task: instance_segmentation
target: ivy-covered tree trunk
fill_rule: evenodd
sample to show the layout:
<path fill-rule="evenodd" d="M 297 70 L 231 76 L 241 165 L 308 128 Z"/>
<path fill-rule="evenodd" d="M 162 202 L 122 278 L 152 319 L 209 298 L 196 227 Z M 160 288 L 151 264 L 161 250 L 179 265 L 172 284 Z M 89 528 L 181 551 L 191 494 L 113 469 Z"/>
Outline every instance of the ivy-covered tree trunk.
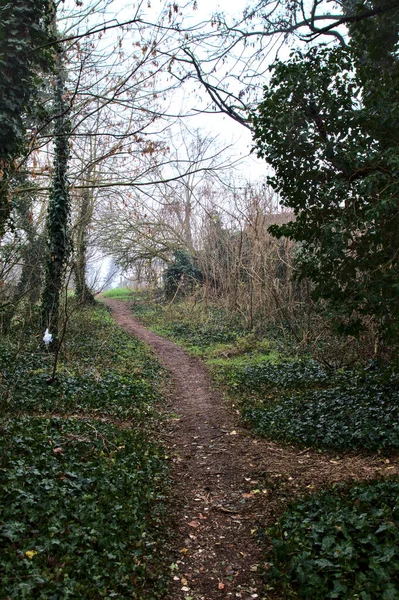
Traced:
<path fill-rule="evenodd" d="M 18 219 L 16 224 L 23 232 L 23 237 L 24 241 L 21 246 L 20 256 L 21 264 L 21 273 L 19 281 L 15 291 L 14 301 L 17 302 L 24 297 L 28 299 L 31 306 L 35 305 L 39 301 L 43 280 L 43 272 L 45 253 L 45 241 L 43 232 L 40 232 L 35 224 L 32 211 L 35 198 L 33 194 L 32 195 L 20 196 L 18 203 L 14 203 Z M 28 180 L 24 177 L 20 178 L 21 183 L 26 183 Z"/>
<path fill-rule="evenodd" d="M 94 302 L 94 297 L 87 283 L 86 275 L 87 261 L 88 233 L 88 229 L 92 218 L 93 208 L 92 196 L 89 188 L 83 190 L 80 199 L 78 221 L 76 227 L 76 234 L 75 245 L 76 251 L 75 274 L 76 295 L 80 304 L 89 304 Z"/>
<path fill-rule="evenodd" d="M 69 154 L 69 138 L 70 124 L 68 116 L 68 110 L 65 100 L 65 75 L 61 64 L 56 78 L 55 97 L 55 124 L 54 129 L 55 143 L 54 170 L 49 200 L 46 224 L 47 242 L 47 254 L 45 270 L 45 281 L 42 296 L 42 324 L 56 337 L 57 331 L 60 297 L 64 282 L 66 265 L 71 248 L 71 243 L 69 222 L 70 212 L 70 202 L 67 177 L 67 173 Z"/>
<path fill-rule="evenodd" d="M 11 207 L 10 183 L 17 167 L 17 159 L 24 153 L 26 117 L 38 119 L 38 113 L 43 110 L 36 101 L 40 83 L 37 73 L 49 71 L 53 64 L 54 50 L 49 42 L 54 39 L 50 25 L 55 9 L 53 0 L 0 0 L 0 47 L 1 67 L 0 90 L 0 236 L 4 234 L 5 228 L 10 215 Z"/>

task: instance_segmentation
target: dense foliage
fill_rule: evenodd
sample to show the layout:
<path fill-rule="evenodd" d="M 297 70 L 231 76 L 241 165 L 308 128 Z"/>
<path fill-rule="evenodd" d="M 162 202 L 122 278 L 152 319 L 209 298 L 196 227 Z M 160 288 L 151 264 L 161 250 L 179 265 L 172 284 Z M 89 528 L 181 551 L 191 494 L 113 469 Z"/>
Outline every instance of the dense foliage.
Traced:
<path fill-rule="evenodd" d="M 398 574 L 399 566 L 397 549 L 399 544 L 398 524 L 399 512 L 399 484 L 396 480 L 356 486 L 348 489 L 340 486 L 297 502 L 286 512 L 275 527 L 269 532 L 273 539 L 273 550 L 272 563 L 268 565 L 269 580 L 279 587 L 284 587 L 284 598 L 300 598 L 315 600 L 331 598 L 369 600 L 380 598 L 384 600 L 396 600 L 399 596 Z"/>
<path fill-rule="evenodd" d="M 298 242 L 297 268 L 299 277 L 309 277 L 314 285 L 314 296 L 328 301 L 328 306 L 340 329 L 350 332 L 358 332 L 363 316 L 373 317 L 384 335 L 395 336 L 399 317 L 398 212 L 398 107 L 399 63 L 396 51 L 399 28 L 398 8 L 382 16 L 376 16 L 351 27 L 349 45 L 341 47 L 316 46 L 305 52 L 295 52 L 288 61 L 274 63 L 270 83 L 265 87 L 264 98 L 252 119 L 257 153 L 268 161 L 276 173 L 268 181 L 280 195 L 285 206 L 294 209 L 295 221 L 269 229 L 277 236 L 286 236 Z M 367 3 L 358 2 L 359 11 Z"/>
<path fill-rule="evenodd" d="M 192 291 L 193 287 L 196 282 L 201 281 L 202 276 L 200 271 L 196 265 L 193 257 L 184 250 L 176 250 L 174 254 L 174 259 L 168 266 L 163 276 L 165 293 L 167 298 L 172 298 L 179 292 L 182 294 Z"/>
<path fill-rule="evenodd" d="M 160 397 L 157 386 L 162 370 L 149 351 L 139 342 L 116 327 L 105 308 L 95 307 L 72 314 L 66 345 L 63 349 L 55 384 L 48 385 L 54 356 L 40 350 L 40 342 L 14 323 L 10 337 L 3 336 L 0 342 L 0 371 L 2 375 L 0 462 L 0 548 L 0 597 L 37 598 L 118 598 L 157 599 L 165 596 L 164 559 L 162 547 L 166 531 L 161 525 L 164 506 L 162 500 L 167 476 L 163 449 L 150 441 L 150 433 L 159 421 L 157 407 Z"/>
<path fill-rule="evenodd" d="M 51 29 L 52 12 L 54 8 L 52 0 L 0 0 L 0 55 L 1 59 L 0 110 L 0 234 L 4 233 L 4 227 L 10 211 L 10 199 L 8 195 L 9 179 L 15 167 L 14 161 L 22 152 L 26 127 L 26 117 L 37 114 L 38 108 L 35 99 L 41 85 L 39 73 L 48 71 L 53 63 L 53 50 L 51 45 L 45 46 L 52 40 Z"/>
<path fill-rule="evenodd" d="M 318 368 L 303 368 L 302 363 L 281 363 L 276 366 L 265 364 L 236 371 L 233 378 L 233 389 L 242 399 L 243 415 L 258 433 L 272 439 L 321 448 L 371 450 L 399 450 L 399 387 L 396 373 L 391 374 L 362 371 L 350 371 L 335 375 L 328 375 Z"/>

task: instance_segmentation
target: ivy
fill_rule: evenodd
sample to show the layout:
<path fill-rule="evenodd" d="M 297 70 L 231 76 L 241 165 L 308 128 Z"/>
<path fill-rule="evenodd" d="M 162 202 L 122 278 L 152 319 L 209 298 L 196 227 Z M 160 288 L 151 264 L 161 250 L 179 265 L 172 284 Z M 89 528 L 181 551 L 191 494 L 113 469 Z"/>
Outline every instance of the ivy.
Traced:
<path fill-rule="evenodd" d="M 67 260 L 71 250 L 71 236 L 69 222 L 71 208 L 67 175 L 69 155 L 69 138 L 70 124 L 68 114 L 68 107 L 65 100 L 65 79 L 66 75 L 59 56 L 58 72 L 56 80 L 55 99 L 55 123 L 54 127 L 55 141 L 54 172 L 48 206 L 46 223 L 47 243 L 47 250 L 44 288 L 42 294 L 42 322 L 44 328 L 48 328 L 56 339 L 58 328 L 58 316 L 61 292 L 63 285 Z"/>
<path fill-rule="evenodd" d="M 84 419 L 19 418 L 3 423 L 0 444 L 0 534 L 1 542 L 0 560 L 2 572 L 0 587 L 0 596 L 18 598 L 48 597 L 113 598 L 157 598 L 163 582 L 157 582 L 155 568 L 158 562 L 157 528 L 162 513 L 157 501 L 163 498 L 157 490 L 165 475 L 162 457 L 157 448 L 135 430 L 120 430 L 110 424 Z"/>
<path fill-rule="evenodd" d="M 0 84 L 0 235 L 3 234 L 5 225 L 10 213 L 9 182 L 15 168 L 15 160 L 22 152 L 24 148 L 27 117 L 37 117 L 42 110 L 36 103 L 37 96 L 42 86 L 40 74 L 50 71 L 54 64 L 54 51 L 51 45 L 46 45 L 53 40 L 50 29 L 53 7 L 52 0 L 0 0 L 0 66 L 2 75 Z"/>
<path fill-rule="evenodd" d="M 383 482 L 374 482 L 349 488 L 339 485 L 330 490 L 320 493 L 294 503 L 269 532 L 273 547 L 271 561 L 268 565 L 267 579 L 268 583 L 283 589 L 285 598 L 300 598 L 312 600 L 320 600 L 338 598 L 344 600 L 371 600 L 378 597 L 384 600 L 396 600 L 399 596 L 398 574 L 399 562 L 397 549 L 399 544 L 399 509 L 399 481 Z"/>
<path fill-rule="evenodd" d="M 165 555 L 164 496 L 168 481 L 164 449 L 150 439 L 160 417 L 157 407 L 161 399 L 158 387 L 162 369 L 146 346 L 117 327 L 104 307 L 97 306 L 72 313 L 66 343 L 61 352 L 57 382 L 49 387 L 47 379 L 52 367 L 53 355 L 41 351 L 37 338 L 15 321 L 9 337 L 3 336 L 0 341 L 0 366 L 2 389 L 0 408 L 0 598 L 130 598 L 138 600 L 158 600 L 165 597 L 166 573 L 169 562 Z"/>
<path fill-rule="evenodd" d="M 173 298 L 179 291 L 181 294 L 192 291 L 194 284 L 202 280 L 202 276 L 201 272 L 195 264 L 193 257 L 183 250 L 176 250 L 174 254 L 174 260 L 168 266 L 163 276 L 164 282 L 165 294 L 167 298 Z"/>
<path fill-rule="evenodd" d="M 399 449 L 399 392 L 397 371 L 393 368 L 381 368 L 372 363 L 366 368 L 328 372 L 313 360 L 304 357 L 300 359 L 281 360 L 274 364 L 270 362 L 242 364 L 232 363 L 213 367 L 218 380 L 229 387 L 231 395 L 239 401 L 244 418 L 257 433 L 274 440 L 319 448 L 344 450 L 391 451 Z"/>

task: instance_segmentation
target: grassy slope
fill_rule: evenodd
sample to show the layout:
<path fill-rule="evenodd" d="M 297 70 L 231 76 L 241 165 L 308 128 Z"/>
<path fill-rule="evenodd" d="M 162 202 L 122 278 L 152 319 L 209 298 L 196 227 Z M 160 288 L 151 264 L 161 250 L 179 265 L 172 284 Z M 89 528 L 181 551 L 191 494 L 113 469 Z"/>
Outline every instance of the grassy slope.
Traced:
<path fill-rule="evenodd" d="M 164 507 L 163 496 L 167 480 L 164 453 L 148 434 L 160 420 L 157 408 L 160 397 L 157 387 L 162 374 L 159 366 L 147 349 L 116 326 L 104 307 L 98 307 L 74 313 L 55 385 L 47 385 L 53 357 L 39 349 L 39 340 L 15 329 L 9 339 L 2 339 L 0 346 L 0 368 L 2 383 L 0 457 L 0 598 L 130 598 L 154 600 L 165 596 L 165 558 L 162 554 L 165 532 L 162 523 Z"/>

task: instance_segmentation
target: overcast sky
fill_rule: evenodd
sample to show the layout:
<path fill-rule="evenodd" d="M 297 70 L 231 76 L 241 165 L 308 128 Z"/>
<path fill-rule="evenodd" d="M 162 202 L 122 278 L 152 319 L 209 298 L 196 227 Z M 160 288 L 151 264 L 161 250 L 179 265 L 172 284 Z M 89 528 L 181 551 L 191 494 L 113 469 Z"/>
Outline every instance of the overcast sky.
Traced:
<path fill-rule="evenodd" d="M 249 130 L 224 114 L 211 114 L 199 114 L 184 121 L 187 128 L 194 130 L 200 128 L 206 133 L 219 136 L 220 144 L 233 145 L 236 156 L 248 155 L 252 144 L 252 138 Z M 214 13 L 219 10 L 225 13 L 227 18 L 240 17 L 247 4 L 247 0 L 216 0 L 215 2 L 207 0 L 198 0 L 198 6 L 197 11 L 188 6 L 184 11 L 184 21 L 192 26 L 199 22 L 209 21 Z M 113 0 L 107 7 L 104 13 L 94 12 L 90 19 L 90 26 L 96 25 L 116 19 L 120 22 L 128 21 L 134 14 L 138 3 L 124 0 Z M 209 98 L 205 90 L 191 84 L 186 84 L 179 91 L 174 93 L 173 102 L 185 115 L 194 106 L 202 107 L 209 106 Z M 266 176 L 266 165 L 252 154 L 239 169 L 247 178 L 256 179 Z M 156 22 L 156 17 L 169 2 L 162 0 L 152 0 L 150 9 L 147 9 L 147 0 L 143 5 L 150 18 Z M 106 33 L 107 38 L 116 40 L 119 32 L 117 28 Z M 92 5 L 97 5 L 101 8 L 107 4 L 107 0 L 92 0 Z M 76 12 L 75 0 L 69 0 L 69 5 Z M 87 27 L 87 23 L 81 23 L 79 27 L 80 33 Z M 232 65 L 225 64 L 223 68 L 227 71 Z M 86 1 L 83 6 L 87 6 Z"/>

